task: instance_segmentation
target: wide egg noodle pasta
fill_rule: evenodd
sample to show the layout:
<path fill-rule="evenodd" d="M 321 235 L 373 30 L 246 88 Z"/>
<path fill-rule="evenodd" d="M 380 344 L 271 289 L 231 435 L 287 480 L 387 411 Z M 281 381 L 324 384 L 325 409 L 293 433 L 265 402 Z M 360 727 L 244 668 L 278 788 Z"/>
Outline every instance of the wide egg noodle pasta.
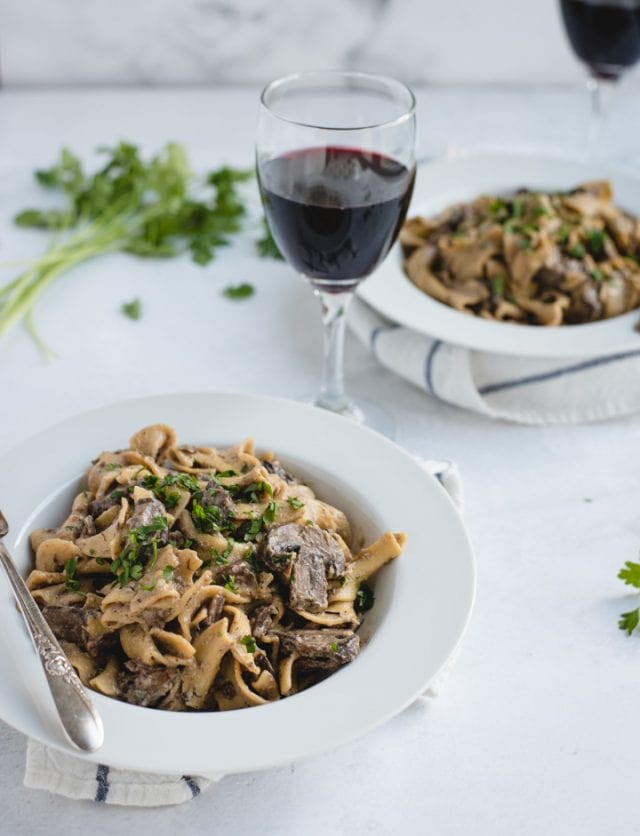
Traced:
<path fill-rule="evenodd" d="M 259 456 L 252 438 L 225 449 L 179 444 L 174 429 L 157 423 L 135 432 L 127 449 L 100 453 L 86 472 L 86 487 L 75 496 L 68 517 L 56 528 L 32 531 L 30 540 L 35 562 L 26 584 L 84 683 L 102 694 L 139 705 L 177 711 L 228 710 L 261 705 L 304 690 L 351 661 L 358 654 L 364 582 L 402 552 L 404 535 L 385 532 L 375 543 L 357 550 L 348 518 L 283 467 L 272 452 Z"/>
<path fill-rule="evenodd" d="M 482 319 L 552 327 L 596 321 L 623 314 L 640 306 L 640 220 L 614 206 L 611 185 L 607 180 L 582 184 L 567 192 L 542 192 L 523 189 L 511 195 L 482 195 L 471 201 L 450 206 L 433 219 L 413 218 L 407 220 L 399 236 L 405 257 L 404 271 L 417 288 L 442 303 Z"/>

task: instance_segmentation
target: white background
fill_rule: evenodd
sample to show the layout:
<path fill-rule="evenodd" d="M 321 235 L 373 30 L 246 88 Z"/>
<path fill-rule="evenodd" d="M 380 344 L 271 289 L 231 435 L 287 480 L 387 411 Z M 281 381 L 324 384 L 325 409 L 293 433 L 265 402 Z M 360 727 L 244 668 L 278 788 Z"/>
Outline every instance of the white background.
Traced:
<path fill-rule="evenodd" d="M 286 72 L 322 67 L 348 67 L 393 73 L 411 82 L 466 83 L 574 82 L 581 78 L 581 70 L 568 47 L 560 19 L 558 0 L 107 0 L 0 0 L 0 65 L 5 85 L 39 84 L 264 82 Z"/>

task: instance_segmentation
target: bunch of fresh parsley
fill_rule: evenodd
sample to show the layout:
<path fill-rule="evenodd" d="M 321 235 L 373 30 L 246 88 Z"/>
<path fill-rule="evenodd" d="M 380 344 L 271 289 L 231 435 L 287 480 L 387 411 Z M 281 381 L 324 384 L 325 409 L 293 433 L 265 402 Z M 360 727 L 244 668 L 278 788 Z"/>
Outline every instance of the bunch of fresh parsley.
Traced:
<path fill-rule="evenodd" d="M 192 173 L 184 148 L 171 142 L 154 156 L 145 160 L 136 145 L 121 141 L 116 147 L 98 149 L 107 159 L 94 173 L 86 172 L 79 158 L 65 148 L 53 168 L 34 172 L 37 181 L 48 190 L 58 192 L 64 199 L 59 209 L 27 209 L 15 217 L 18 226 L 47 230 L 54 235 L 44 256 L 32 262 L 24 272 L 0 289 L 0 336 L 24 317 L 36 341 L 40 343 L 33 327 L 32 312 L 37 298 L 51 282 L 77 264 L 107 253 L 123 252 L 142 257 L 169 258 L 187 252 L 196 264 L 205 265 L 211 261 L 217 248 L 228 243 L 230 236 L 240 231 L 246 210 L 238 191 L 238 184 L 250 178 L 254 172 L 222 167 L 197 180 Z M 124 311 L 132 318 L 140 317 L 140 304 L 135 300 Z M 274 255 L 266 234 L 259 245 L 264 254 Z M 246 296 L 246 291 L 235 291 Z"/>

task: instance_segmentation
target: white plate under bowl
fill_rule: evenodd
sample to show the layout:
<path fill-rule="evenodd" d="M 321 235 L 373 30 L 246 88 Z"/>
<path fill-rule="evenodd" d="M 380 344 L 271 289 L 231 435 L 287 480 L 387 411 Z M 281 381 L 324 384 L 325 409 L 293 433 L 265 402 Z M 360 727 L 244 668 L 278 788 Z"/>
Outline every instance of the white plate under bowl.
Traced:
<path fill-rule="evenodd" d="M 273 449 L 290 469 L 304 477 L 320 496 L 344 509 L 357 529 L 370 541 L 387 529 L 408 533 L 406 553 L 381 571 L 376 586 L 376 602 L 361 628 L 365 644 L 356 660 L 323 682 L 298 695 L 268 705 L 221 713 L 179 713 L 139 707 L 91 693 L 105 724 L 105 746 L 85 759 L 130 769 L 182 774 L 237 772 L 269 767 L 340 745 L 395 715 L 419 695 L 443 666 L 463 635 L 474 600 L 474 566 L 471 548 L 460 517 L 445 491 L 404 451 L 378 434 L 325 411 L 283 400 L 236 394 L 196 394 L 153 397 L 120 403 L 74 417 L 26 441 L 0 459 L 0 503 L 12 529 L 7 543 L 25 577 L 32 564 L 27 533 L 36 526 L 54 526 L 63 519 L 81 475 L 97 452 L 125 447 L 132 432 L 152 422 L 166 422 L 176 427 L 181 442 L 227 445 L 252 435 L 259 450 Z M 37 657 L 14 605 L 5 578 L 0 579 L 0 717 L 20 731 L 51 746 L 72 753 L 60 729 Z"/>
<path fill-rule="evenodd" d="M 492 321 L 460 312 L 432 298 L 417 288 L 403 273 L 400 247 L 396 244 L 381 267 L 359 287 L 358 294 L 375 309 L 392 320 L 428 336 L 481 351 L 528 357 L 594 357 L 640 349 L 640 335 L 633 328 L 640 318 L 640 309 L 604 321 L 553 328 Z M 434 216 L 453 203 L 473 199 L 476 195 L 508 193 L 520 187 L 541 190 L 565 190 L 587 180 L 609 179 L 613 182 L 615 203 L 626 210 L 640 216 L 640 179 L 602 163 L 594 164 L 552 157 L 508 154 L 480 154 L 430 163 L 419 168 L 409 215 Z"/>

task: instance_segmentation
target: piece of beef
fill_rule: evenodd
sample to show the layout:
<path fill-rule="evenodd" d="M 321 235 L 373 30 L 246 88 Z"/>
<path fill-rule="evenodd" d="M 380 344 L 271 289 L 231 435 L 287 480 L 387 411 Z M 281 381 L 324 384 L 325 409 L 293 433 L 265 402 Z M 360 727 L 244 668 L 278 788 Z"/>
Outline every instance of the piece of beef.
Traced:
<path fill-rule="evenodd" d="M 101 498 L 92 501 L 89 506 L 89 512 L 94 519 L 98 518 L 104 512 L 115 505 L 119 505 L 123 494 L 123 488 L 118 488 Z"/>
<path fill-rule="evenodd" d="M 131 530 L 152 524 L 155 519 L 159 517 L 165 516 L 166 511 L 162 503 L 158 500 L 154 498 L 146 498 L 136 502 L 133 512 L 129 520 L 129 529 Z"/>
<path fill-rule="evenodd" d="M 255 611 L 252 620 L 252 633 L 254 637 L 258 639 L 262 638 L 270 632 L 274 620 L 278 614 L 277 608 L 272 604 L 258 607 Z"/>
<path fill-rule="evenodd" d="M 224 488 L 211 480 L 202 492 L 202 496 L 199 502 L 204 507 L 210 507 L 214 506 L 220 509 L 223 518 L 227 518 L 232 515 L 233 509 L 233 503 L 230 493 Z"/>
<path fill-rule="evenodd" d="M 356 658 L 360 648 L 359 637 L 353 631 L 345 629 L 301 629 L 285 631 L 274 631 L 280 639 L 281 650 L 286 656 L 295 652 L 301 657 L 299 664 L 306 670 L 314 670 L 333 671 Z"/>
<path fill-rule="evenodd" d="M 344 554 L 337 541 L 330 533 L 314 526 L 308 526 L 289 523 L 270 530 L 266 540 L 262 559 L 268 567 L 284 576 L 290 583 L 290 604 L 293 609 L 311 612 L 319 612 L 327 608 L 328 600 L 328 579 L 339 577 L 345 570 L 345 561 Z"/>
<path fill-rule="evenodd" d="M 256 596 L 258 584 L 256 575 L 247 562 L 242 557 L 235 560 L 236 561 L 220 564 L 213 564 L 209 567 L 212 572 L 214 583 L 221 585 L 225 585 L 231 579 L 235 586 L 235 590 L 241 594 L 246 594 L 253 598 Z"/>
<path fill-rule="evenodd" d="M 86 645 L 88 637 L 86 626 L 89 618 L 101 615 L 99 609 L 86 609 L 74 606 L 45 606 L 41 612 L 54 634 L 58 639 L 77 644 L 82 650 L 86 650 Z"/>
<path fill-rule="evenodd" d="M 116 679 L 116 683 L 120 697 L 127 702 L 140 706 L 153 707 L 157 705 L 167 696 L 180 677 L 180 673 L 176 668 L 153 667 L 129 660 L 119 672 Z"/>
<path fill-rule="evenodd" d="M 208 607 L 208 614 L 204 621 L 204 627 L 207 627 L 219 620 L 221 618 L 223 609 L 225 604 L 225 599 L 223 595 L 216 595 L 210 599 Z"/>
<path fill-rule="evenodd" d="M 44 617 L 56 637 L 61 640 L 74 643 L 82 650 L 88 652 L 92 657 L 101 662 L 114 650 L 118 642 L 116 633 L 108 633 L 92 636 L 87 629 L 87 624 L 91 618 L 100 618 L 101 610 L 94 608 L 86 608 L 71 606 L 45 606 L 42 611 Z"/>
<path fill-rule="evenodd" d="M 266 460 L 261 460 L 262 465 L 268 472 L 278 476 L 289 484 L 297 483 L 297 479 L 285 470 L 277 460 Z"/>

